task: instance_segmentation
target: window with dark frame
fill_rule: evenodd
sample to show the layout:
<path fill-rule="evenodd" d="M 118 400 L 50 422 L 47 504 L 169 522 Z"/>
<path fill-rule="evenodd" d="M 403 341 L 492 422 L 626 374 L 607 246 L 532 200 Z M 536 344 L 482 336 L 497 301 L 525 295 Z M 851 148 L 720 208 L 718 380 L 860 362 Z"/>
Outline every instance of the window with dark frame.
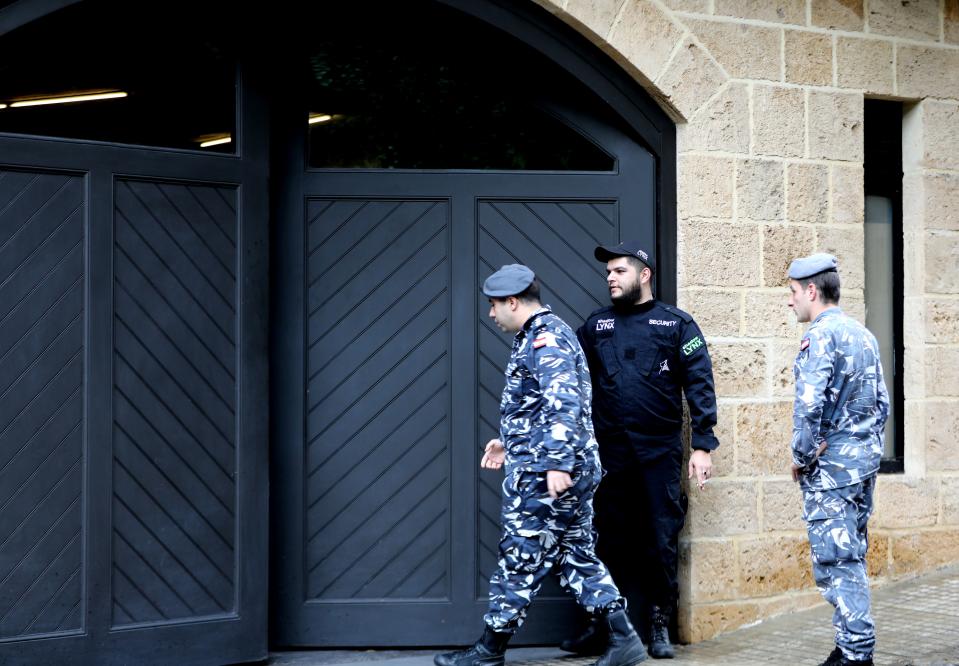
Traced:
<path fill-rule="evenodd" d="M 876 337 L 879 344 L 885 379 L 890 399 L 890 413 L 886 428 L 886 440 L 880 471 L 890 473 L 903 472 L 904 431 L 903 424 L 903 304 L 902 149 L 902 103 L 883 100 L 866 99 L 864 104 L 865 252 L 865 287 L 866 325 Z"/>

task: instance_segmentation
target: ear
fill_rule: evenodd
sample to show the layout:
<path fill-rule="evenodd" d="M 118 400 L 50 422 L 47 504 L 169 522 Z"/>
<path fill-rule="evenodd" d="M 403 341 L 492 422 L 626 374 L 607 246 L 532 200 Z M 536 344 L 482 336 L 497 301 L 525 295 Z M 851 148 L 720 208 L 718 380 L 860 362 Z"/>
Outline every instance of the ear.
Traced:
<path fill-rule="evenodd" d="M 819 299 L 818 289 L 814 283 L 807 283 L 807 289 L 809 293 L 809 300 L 812 302 L 818 301 Z"/>
<path fill-rule="evenodd" d="M 510 310 L 516 310 L 519 304 L 519 299 L 513 295 L 508 298 L 508 303 Z"/>

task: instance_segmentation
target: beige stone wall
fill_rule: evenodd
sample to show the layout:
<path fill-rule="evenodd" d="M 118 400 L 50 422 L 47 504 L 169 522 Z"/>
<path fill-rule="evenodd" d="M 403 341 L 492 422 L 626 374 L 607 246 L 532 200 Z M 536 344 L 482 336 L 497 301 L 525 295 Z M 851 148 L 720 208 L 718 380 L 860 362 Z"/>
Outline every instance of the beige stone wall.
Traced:
<path fill-rule="evenodd" d="M 798 488 L 788 477 L 793 360 L 802 331 L 786 306 L 785 271 L 791 257 L 817 251 L 831 251 L 840 258 L 844 309 L 863 319 L 863 96 L 894 98 L 911 103 L 905 125 L 904 183 L 906 378 L 906 474 L 880 478 L 868 565 L 876 583 L 959 561 L 959 20 L 959 0 L 595 0 L 535 0 L 579 30 L 631 73 L 678 122 L 678 276 L 680 305 L 694 314 L 706 333 L 716 369 L 721 447 L 714 457 L 718 475 L 705 492 L 690 491 L 690 512 L 682 543 L 681 637 L 693 641 L 772 615 L 821 602 L 812 581 Z"/>

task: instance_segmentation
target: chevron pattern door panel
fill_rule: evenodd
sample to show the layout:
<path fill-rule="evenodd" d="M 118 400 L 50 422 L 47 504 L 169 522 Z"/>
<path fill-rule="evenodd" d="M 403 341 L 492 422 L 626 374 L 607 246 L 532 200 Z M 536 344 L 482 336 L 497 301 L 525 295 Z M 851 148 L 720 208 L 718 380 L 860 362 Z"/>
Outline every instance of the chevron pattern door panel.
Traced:
<path fill-rule="evenodd" d="M 236 554 L 237 252 L 236 191 L 230 188 L 117 179 L 115 183 L 113 455 L 113 626 L 188 620 L 206 616 L 232 614 L 236 606 Z"/>
<path fill-rule="evenodd" d="M 450 421 L 450 379 L 449 206 L 447 201 L 395 200 L 310 199 L 306 209 L 305 272 L 306 367 L 304 488 L 305 492 L 305 599 L 437 599 L 449 595 Z"/>
<path fill-rule="evenodd" d="M 543 303 L 547 304 L 575 330 L 592 311 L 609 303 L 604 264 L 594 260 L 593 251 L 597 244 L 611 244 L 619 241 L 618 203 L 614 201 L 515 201 L 486 200 L 478 202 L 478 284 L 504 264 L 521 263 L 531 267 L 541 282 Z M 502 333 L 488 317 L 489 305 L 481 296 L 478 300 L 478 382 L 478 441 L 482 447 L 490 438 L 498 436 L 499 401 L 504 384 L 503 372 L 509 357 L 512 335 Z M 502 474 L 480 471 L 478 487 L 478 570 L 476 580 L 477 599 L 486 598 L 489 576 L 496 567 L 498 543 L 501 535 L 499 520 Z M 539 597 L 568 597 L 560 591 L 554 577 L 549 577 Z"/>
<path fill-rule="evenodd" d="M 82 629 L 81 601 L 84 566 L 82 544 L 84 385 L 84 234 L 85 204 L 84 179 L 79 176 L 0 170 L 0 640 Z"/>

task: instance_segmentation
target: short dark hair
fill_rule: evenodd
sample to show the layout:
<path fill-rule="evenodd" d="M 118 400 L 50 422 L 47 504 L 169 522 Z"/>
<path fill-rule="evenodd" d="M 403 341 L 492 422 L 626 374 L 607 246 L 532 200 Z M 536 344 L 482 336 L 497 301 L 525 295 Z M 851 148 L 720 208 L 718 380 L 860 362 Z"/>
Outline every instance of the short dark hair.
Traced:
<path fill-rule="evenodd" d="M 806 285 L 811 284 L 815 285 L 818 293 L 820 297 L 825 303 L 838 304 L 840 299 L 840 279 L 837 271 L 833 270 L 828 270 L 812 275 L 802 279 L 801 282 Z"/>
<path fill-rule="evenodd" d="M 641 272 L 645 268 L 649 268 L 652 274 L 652 268 L 645 263 L 637 257 L 626 255 L 627 262 L 635 268 L 637 272 Z"/>
<path fill-rule="evenodd" d="M 524 290 L 515 296 L 521 301 L 529 303 L 529 302 L 540 303 L 540 297 L 541 287 L 538 278 L 534 278 L 530 285 Z"/>

